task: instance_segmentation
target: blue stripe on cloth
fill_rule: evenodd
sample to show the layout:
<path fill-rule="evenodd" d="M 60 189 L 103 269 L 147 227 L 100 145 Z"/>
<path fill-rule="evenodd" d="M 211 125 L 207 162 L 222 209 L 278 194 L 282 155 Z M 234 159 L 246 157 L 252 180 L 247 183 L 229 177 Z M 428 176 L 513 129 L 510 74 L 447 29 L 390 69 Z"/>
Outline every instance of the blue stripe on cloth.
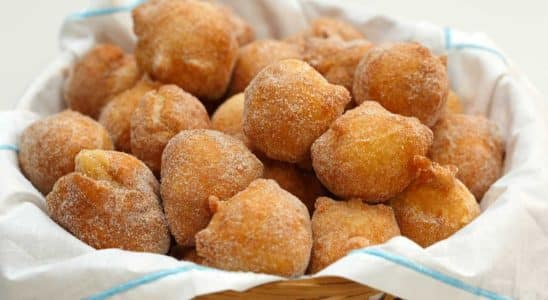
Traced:
<path fill-rule="evenodd" d="M 108 15 L 121 12 L 126 12 L 131 10 L 145 1 L 146 0 L 136 0 L 129 4 L 121 6 L 115 7 L 110 7 L 93 9 L 85 10 L 81 12 L 71 13 L 66 19 L 86 19 L 92 17 Z"/>
<path fill-rule="evenodd" d="M 85 298 L 87 300 L 103 300 L 122 293 L 148 283 L 159 280 L 165 277 L 177 274 L 184 273 L 194 270 L 212 270 L 212 269 L 205 267 L 197 265 L 185 265 L 187 266 L 178 267 L 164 270 L 148 274 L 139 278 L 134 279 L 122 284 L 113 287 L 106 290 Z"/>
<path fill-rule="evenodd" d="M 448 27 L 444 27 L 444 34 L 445 48 L 448 50 L 452 49 L 461 50 L 466 49 L 477 50 L 487 52 L 493 54 L 503 61 L 504 65 L 508 65 L 508 61 L 504 55 L 498 51 L 492 48 L 477 44 L 467 43 L 458 43 L 454 44 L 452 41 L 452 30 Z"/>
<path fill-rule="evenodd" d="M 478 296 L 493 300 L 506 300 L 511 298 L 499 295 L 491 291 L 470 285 L 461 280 L 457 279 L 433 269 L 418 264 L 408 259 L 382 250 L 368 248 L 352 251 L 349 255 L 362 254 L 366 254 L 384 259 L 422 274 L 441 282 L 456 288 Z"/>
<path fill-rule="evenodd" d="M 11 144 L 0 144 L 0 150 L 13 151 L 17 153 L 19 152 L 19 148 L 15 145 Z"/>

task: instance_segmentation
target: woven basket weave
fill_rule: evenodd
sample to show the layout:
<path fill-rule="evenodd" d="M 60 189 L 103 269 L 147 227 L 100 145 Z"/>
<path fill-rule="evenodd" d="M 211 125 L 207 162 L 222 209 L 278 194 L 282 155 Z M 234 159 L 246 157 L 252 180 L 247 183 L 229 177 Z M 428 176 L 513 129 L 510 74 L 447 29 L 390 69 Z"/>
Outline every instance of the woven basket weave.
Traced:
<path fill-rule="evenodd" d="M 269 283 L 255 287 L 243 292 L 227 291 L 202 296 L 195 298 L 202 300 L 249 299 L 346 299 L 369 299 L 369 297 L 380 294 L 381 292 L 347 279 L 336 277 L 321 277 L 317 278 L 313 278 L 283 281 Z M 380 298 L 384 300 L 393 299 L 393 297 L 387 295 Z"/>

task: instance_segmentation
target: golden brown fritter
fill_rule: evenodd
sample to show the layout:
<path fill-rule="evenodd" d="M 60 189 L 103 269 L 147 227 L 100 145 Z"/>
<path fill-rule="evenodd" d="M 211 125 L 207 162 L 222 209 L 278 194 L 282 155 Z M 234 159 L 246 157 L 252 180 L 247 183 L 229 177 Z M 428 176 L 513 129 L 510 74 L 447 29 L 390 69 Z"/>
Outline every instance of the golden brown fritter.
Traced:
<path fill-rule="evenodd" d="M 263 165 L 245 146 L 242 142 L 230 136 L 217 131 L 200 129 L 183 131 L 171 139 L 165 148 L 162 158 L 161 179 L 161 193 L 165 211 L 171 231 L 178 244 L 185 246 L 190 246 L 194 244 L 194 235 L 209 224 L 211 216 L 208 206 L 208 197 L 214 196 L 222 200 L 230 197 L 247 187 L 249 183 L 263 175 Z"/>
<path fill-rule="evenodd" d="M 352 250 L 383 243 L 400 234 L 392 208 L 381 204 L 375 205 L 364 204 L 360 199 L 353 199 L 346 201 L 335 201 L 327 197 L 320 197 L 316 202 L 316 209 L 312 218 L 313 245 L 312 254 L 309 270 L 310 273 L 316 273 L 344 256 Z"/>
<path fill-rule="evenodd" d="M 69 108 L 94 118 L 98 117 L 103 107 L 116 95 L 132 87 L 141 77 L 141 73 L 138 68 L 133 55 L 125 54 L 123 50 L 117 46 L 109 44 L 101 44 L 96 46 L 80 59 L 76 63 L 72 69 L 65 83 L 64 92 L 64 98 Z"/>
<path fill-rule="evenodd" d="M 307 207 L 310 213 L 312 213 L 314 209 L 314 204 L 317 198 L 326 194 L 327 192 L 316 177 L 314 173 L 305 171 L 300 169 L 294 164 L 277 161 L 265 158 L 260 160 L 262 160 L 264 167 L 264 178 L 275 180 L 280 186 L 280 187 L 289 192 L 301 200 Z"/>
<path fill-rule="evenodd" d="M 92 119 L 77 112 L 66 110 L 38 121 L 32 124 L 23 131 L 20 142 L 19 163 L 22 171 L 38 190 L 45 195 L 50 192 L 55 182 L 62 176 L 74 171 L 74 157 L 83 149 L 105 149 L 109 150 L 113 148 L 112 142 L 106 130 L 98 123 Z"/>
<path fill-rule="evenodd" d="M 188 92 L 203 100 L 214 101 L 222 97 L 228 85 L 237 54 L 238 44 L 233 29 L 233 21 L 229 16 L 220 6 L 202 1 L 190 0 L 157 0 L 145 2 L 133 10 L 134 31 L 137 36 L 135 55 L 140 68 L 150 74 L 153 78 L 162 82 L 176 84 Z"/>
<path fill-rule="evenodd" d="M 290 58 L 300 59 L 302 56 L 302 50 L 296 45 L 281 41 L 266 39 L 268 40 L 258 40 L 250 43 L 239 49 L 237 59 L 229 89 L 229 93 L 232 94 L 243 92 L 254 77 L 265 67 L 271 63 Z"/>
<path fill-rule="evenodd" d="M 48 213 L 55 221 L 79 239 L 96 249 L 115 248 L 134 251 L 152 252 L 164 254 L 168 251 L 170 243 L 170 237 L 165 217 L 160 206 L 159 191 L 159 184 L 150 170 L 141 162 L 133 156 L 121 152 L 100 150 L 82 150 L 75 158 L 75 171 L 59 179 L 54 186 L 52 192 L 48 194 L 46 201 Z"/>
<path fill-rule="evenodd" d="M 218 107 L 211 118 L 212 128 L 232 136 L 240 140 L 250 149 L 252 147 L 250 142 L 243 132 L 243 121 L 244 99 L 244 93 L 239 93 L 229 98 Z"/>
<path fill-rule="evenodd" d="M 426 125 L 430 127 L 434 125 L 444 110 L 448 93 L 449 86 L 446 67 L 441 59 L 433 55 L 428 49 L 417 43 L 389 43 L 374 47 L 367 52 L 357 67 L 353 84 L 353 92 L 354 100 L 359 104 L 369 100 L 373 100 L 378 102 L 389 111 L 406 116 L 416 117 Z"/>
<path fill-rule="evenodd" d="M 330 84 L 317 71 L 301 60 L 289 59 L 270 64 L 257 75 L 245 91 L 245 102 L 243 124 L 244 133 L 250 140 L 254 147 L 270 158 L 293 163 L 306 159 L 311 145 L 329 126 L 333 121 L 343 113 L 345 107 L 350 100 L 350 94 L 344 87 Z"/>
<path fill-rule="evenodd" d="M 423 156 L 427 154 L 433 138 L 431 130 L 414 118 L 392 114 L 376 102 L 368 101 L 347 112 L 333 123 L 328 131 L 315 141 L 311 149 L 313 166 L 320 181 L 332 192 L 341 198 L 360 198 L 372 203 L 385 201 L 403 191 L 412 180 L 415 174 L 412 160 L 416 156 Z"/>
<path fill-rule="evenodd" d="M 214 215 L 208 226 L 196 235 L 196 247 L 198 255 L 204 258 L 204 264 L 227 270 L 256 272 L 291 277 L 302 275 L 305 271 L 309 262 L 312 240 L 312 235 L 309 214 L 304 204 L 288 192 L 280 188 L 273 180 L 257 179 L 250 184 L 247 188 L 226 201 L 219 201 L 215 198 L 211 198 L 211 204 Z"/>
<path fill-rule="evenodd" d="M 480 202 L 484 194 L 495 181 L 502 175 L 502 171 L 504 154 L 504 144 L 495 124 L 484 117 L 458 114 L 447 114 L 433 127 L 434 137 L 434 142 L 431 149 L 430 156 L 433 161 L 443 165 L 455 165 L 458 169 L 457 178 L 463 182 Z"/>
<path fill-rule="evenodd" d="M 359 30 L 349 23 L 345 21 L 328 17 L 320 17 L 311 21 L 309 27 L 303 31 L 296 34 L 286 39 L 288 41 L 298 44 L 302 44 L 307 39 L 311 37 L 327 39 L 336 38 L 344 41 L 348 41 L 358 39 L 364 39 L 365 37 Z"/>
<path fill-rule="evenodd" d="M 131 88 L 115 96 L 103 109 L 98 120 L 100 124 L 104 126 L 109 133 L 117 150 L 125 152 L 131 152 L 130 131 L 131 127 L 130 123 L 131 115 L 139 104 L 142 97 L 148 92 L 159 88 L 161 84 L 144 78 Z"/>
<path fill-rule="evenodd" d="M 432 162 L 425 158 L 421 158 L 418 177 L 414 181 L 405 191 L 394 198 L 391 203 L 402 234 L 423 247 L 427 247 L 450 236 L 469 223 L 480 214 L 480 208 L 471 192 L 454 176 L 458 169 L 452 165 L 444 167 Z"/>
<path fill-rule="evenodd" d="M 164 85 L 156 91 L 149 92 L 144 96 L 135 110 L 131 118 L 131 149 L 132 153 L 146 164 L 157 174 L 160 172 L 162 153 L 169 140 L 178 133 L 183 130 L 189 129 L 210 128 L 210 121 L 206 109 L 198 99 L 174 85 Z"/>
<path fill-rule="evenodd" d="M 344 86 L 348 90 L 352 92 L 355 71 L 359 62 L 374 45 L 366 40 L 343 41 L 335 39 L 322 39 L 318 40 L 310 39 L 305 48 L 305 60 L 323 75 L 330 83 Z"/>

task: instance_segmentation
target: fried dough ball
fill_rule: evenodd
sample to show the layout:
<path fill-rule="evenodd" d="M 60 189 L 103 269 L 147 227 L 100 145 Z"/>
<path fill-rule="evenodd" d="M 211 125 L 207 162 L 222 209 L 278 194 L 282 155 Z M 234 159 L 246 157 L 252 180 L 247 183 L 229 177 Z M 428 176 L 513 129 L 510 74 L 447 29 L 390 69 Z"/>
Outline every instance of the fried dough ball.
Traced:
<path fill-rule="evenodd" d="M 392 206 L 402 234 L 423 247 L 427 247 L 450 236 L 461 228 L 468 224 L 480 214 L 480 208 L 474 197 L 466 187 L 454 176 L 457 171 L 457 167 L 451 166 L 444 167 L 432 162 L 423 157 L 420 163 L 419 174 L 412 184 L 402 193 L 390 201 Z"/>
<path fill-rule="evenodd" d="M 210 202 L 211 208 L 214 213 L 212 220 L 207 227 L 196 235 L 196 247 L 198 255 L 204 258 L 204 264 L 227 270 L 240 271 L 247 271 L 291 277 L 303 275 L 309 262 L 312 243 L 312 234 L 309 214 L 304 204 L 295 197 L 283 189 L 273 180 L 257 179 L 250 184 L 247 188 L 226 201 L 218 201 L 213 197 Z"/>
<path fill-rule="evenodd" d="M 109 133 L 117 150 L 125 152 L 131 152 L 130 134 L 131 128 L 130 122 L 132 114 L 139 104 L 142 97 L 148 92 L 159 88 L 162 84 L 146 79 L 142 79 L 133 87 L 115 96 L 103 109 L 98 120 L 100 124 L 102 124 Z"/>
<path fill-rule="evenodd" d="M 310 38 L 305 41 L 304 52 L 304 59 L 327 79 L 330 83 L 335 84 L 342 85 L 350 91 L 352 91 L 355 71 L 358 64 L 367 52 L 374 44 L 362 39 L 349 41 L 344 41 L 337 38 L 324 39 L 320 38 Z"/>
<path fill-rule="evenodd" d="M 314 204 L 317 198 L 321 196 L 326 195 L 326 191 L 313 172 L 307 172 L 299 169 L 296 165 L 288 163 L 267 159 L 263 159 L 262 161 L 264 165 L 264 173 L 263 177 L 267 179 L 274 179 L 280 186 L 280 187 L 289 192 L 301 200 L 307 207 L 310 213 L 312 213 L 314 209 Z"/>
<path fill-rule="evenodd" d="M 333 193 L 342 198 L 360 198 L 372 203 L 385 201 L 403 191 L 408 184 L 413 180 L 415 173 L 413 162 L 413 157 L 426 155 L 433 140 L 432 131 L 421 123 L 415 118 L 401 116 L 389 112 L 376 102 L 368 101 L 347 112 L 333 123 L 328 131 L 315 141 L 311 149 L 313 166 L 320 181 Z"/>
<path fill-rule="evenodd" d="M 46 199 L 47 210 L 53 220 L 69 231 L 76 237 L 96 249 L 115 248 L 134 251 L 151 252 L 165 254 L 169 250 L 170 238 L 166 220 L 161 207 L 158 195 L 159 189 L 159 184 L 153 174 L 141 161 L 130 155 L 121 152 L 100 150 L 83 150 L 75 157 L 75 171 L 59 179 Z"/>
<path fill-rule="evenodd" d="M 141 76 L 133 55 L 125 54 L 123 50 L 117 46 L 109 44 L 102 44 L 97 46 L 90 51 L 78 61 L 77 61 L 65 83 L 64 90 L 64 97 L 67 104 L 70 109 L 80 112 L 93 118 L 97 118 L 103 107 L 117 94 L 131 87 L 138 81 Z"/>
<path fill-rule="evenodd" d="M 463 109 L 461 101 L 458 95 L 452 90 L 450 90 L 447 99 L 446 107 L 445 109 L 446 113 L 463 113 Z"/>
<path fill-rule="evenodd" d="M 271 63 L 290 58 L 300 59 L 302 56 L 301 49 L 297 46 L 293 44 L 281 41 L 273 40 L 259 40 L 252 42 L 239 49 L 238 54 L 238 58 L 235 65 L 232 80 L 229 89 L 230 94 L 241 93 L 246 88 L 254 77 L 265 67 Z"/>
<path fill-rule="evenodd" d="M 357 28 L 345 21 L 327 17 L 323 17 L 312 20 L 309 28 L 286 39 L 287 41 L 297 43 L 297 44 L 302 43 L 308 38 L 312 37 L 325 39 L 336 38 L 344 41 L 348 41 L 358 39 L 364 39 L 365 37 Z"/>
<path fill-rule="evenodd" d="M 270 158 L 294 163 L 306 159 L 311 145 L 329 126 L 333 121 L 343 113 L 345 107 L 350 100 L 350 94 L 344 87 L 330 84 L 316 71 L 302 60 L 288 59 L 268 65 L 257 75 L 245 91 L 245 103 L 243 125 L 244 132 L 254 146 Z"/>
<path fill-rule="evenodd" d="M 431 159 L 436 162 L 443 165 L 455 165 L 458 169 L 457 178 L 465 184 L 479 202 L 485 193 L 494 182 L 501 176 L 502 172 L 504 153 L 504 145 L 501 137 L 495 124 L 484 117 L 459 114 L 447 114 L 433 127 L 434 139 L 430 154 Z"/>
<path fill-rule="evenodd" d="M 244 97 L 242 92 L 231 97 L 219 106 L 211 118 L 212 128 L 232 136 L 242 141 L 247 147 L 251 149 L 251 144 L 249 140 L 245 135 L 243 131 L 243 123 Z"/>
<path fill-rule="evenodd" d="M 39 191 L 45 195 L 50 192 L 55 182 L 62 176 L 74 171 L 74 157 L 83 149 L 112 149 L 113 145 L 107 131 L 98 123 L 92 119 L 77 112 L 68 110 L 59 113 L 33 123 L 23 131 L 19 146 L 20 151 L 18 157 L 21 170 L 29 180 Z"/>
<path fill-rule="evenodd" d="M 163 153 L 161 175 L 161 192 L 165 211 L 171 231 L 178 244 L 185 246 L 194 246 L 194 236 L 197 232 L 206 227 L 211 217 L 208 205 L 208 196 L 214 196 L 223 200 L 246 188 L 253 180 L 262 176 L 263 172 L 263 165 L 245 146 L 242 142 L 230 136 L 217 131 L 196 129 L 183 131 L 170 140 Z"/>
<path fill-rule="evenodd" d="M 358 199 L 353 199 L 346 201 L 335 201 L 327 197 L 320 197 L 316 202 L 316 209 L 312 218 L 313 245 L 309 273 L 316 273 L 344 256 L 351 251 L 357 249 L 372 245 L 384 243 L 393 237 L 401 235 L 392 208 L 381 204 L 377 205 L 369 205 L 364 203 Z"/>
<path fill-rule="evenodd" d="M 192 262 L 196 264 L 203 265 L 203 261 L 204 259 L 198 255 L 195 248 L 193 247 L 185 247 L 175 244 L 171 249 L 169 255 L 179 260 L 183 260 Z"/>
<path fill-rule="evenodd" d="M 178 133 L 183 130 L 189 129 L 210 128 L 210 121 L 206 109 L 198 99 L 174 85 L 164 85 L 156 91 L 149 92 L 144 96 L 135 110 L 131 118 L 131 132 L 130 136 L 131 148 L 132 153 L 140 159 L 157 174 L 160 172 L 162 153 L 169 140 Z"/>
<path fill-rule="evenodd" d="M 240 47 L 245 45 L 253 41 L 255 37 L 255 33 L 253 28 L 244 20 L 238 15 L 234 12 L 230 6 L 218 4 L 227 15 L 232 26 L 232 29 L 236 37 L 238 43 Z"/>
<path fill-rule="evenodd" d="M 434 125 L 443 111 L 445 106 L 449 87 L 446 69 L 442 59 L 433 55 L 428 49 L 417 43 L 390 43 L 374 47 L 367 52 L 357 67 L 353 84 L 353 95 L 358 104 L 371 100 L 377 101 L 387 109 L 392 112 L 406 116 L 415 116 L 423 123 L 430 127 Z"/>
<path fill-rule="evenodd" d="M 159 0 L 145 2 L 133 10 L 134 31 L 138 38 L 135 50 L 135 56 L 140 67 L 154 78 L 162 82 L 177 84 L 186 91 L 204 100 L 214 101 L 223 96 L 228 85 L 237 54 L 238 43 L 234 34 L 231 19 L 221 7 L 207 2 L 192 0 Z"/>

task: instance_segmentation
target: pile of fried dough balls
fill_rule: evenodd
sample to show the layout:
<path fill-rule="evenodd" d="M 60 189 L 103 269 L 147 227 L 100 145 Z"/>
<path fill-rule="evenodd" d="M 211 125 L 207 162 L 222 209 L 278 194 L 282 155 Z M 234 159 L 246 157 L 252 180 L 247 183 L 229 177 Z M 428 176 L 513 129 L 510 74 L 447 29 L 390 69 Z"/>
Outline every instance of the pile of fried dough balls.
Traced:
<path fill-rule="evenodd" d="M 494 124 L 484 117 L 463 114 L 459 97 L 449 89 L 445 57 L 436 56 L 418 42 L 372 44 L 360 31 L 343 21 L 327 18 L 314 19 L 307 30 L 281 40 L 255 40 L 252 28 L 228 7 L 199 0 L 152 0 L 133 9 L 134 31 L 138 40 L 132 56 L 113 44 L 99 44 L 75 62 L 63 90 L 68 109 L 31 124 L 21 135 L 19 161 L 23 173 L 46 198 L 47 211 L 53 220 L 77 238 L 96 249 L 111 248 L 159 253 L 226 270 L 261 272 L 291 277 L 320 271 L 352 250 L 385 242 L 401 234 L 425 248 L 452 235 L 480 214 L 479 202 L 492 183 L 501 176 L 504 154 L 503 143 Z"/>

